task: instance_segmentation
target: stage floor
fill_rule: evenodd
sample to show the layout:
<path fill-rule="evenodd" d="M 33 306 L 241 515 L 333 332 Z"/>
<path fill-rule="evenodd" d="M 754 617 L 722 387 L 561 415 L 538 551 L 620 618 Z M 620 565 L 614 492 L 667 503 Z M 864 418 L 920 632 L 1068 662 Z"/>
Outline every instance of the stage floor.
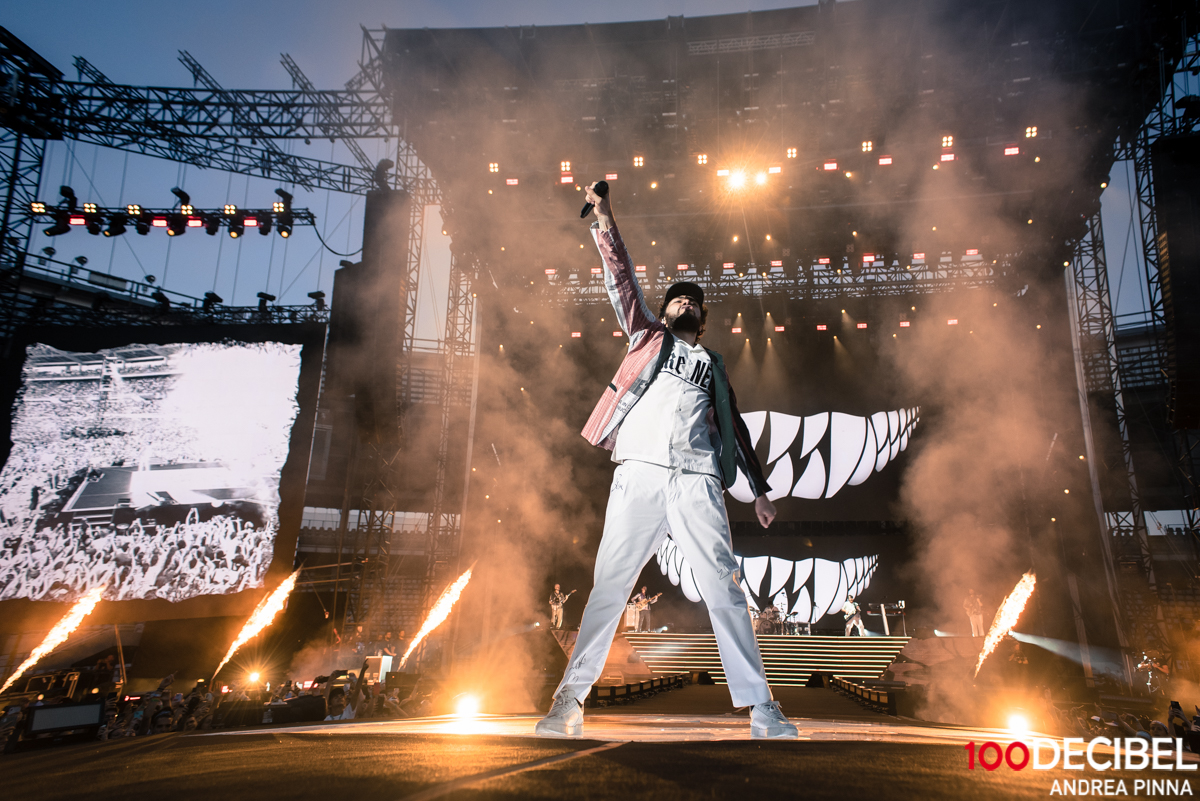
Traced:
<path fill-rule="evenodd" d="M 89 801 L 157 801 L 294 799 L 376 801 L 428 801 L 432 799 L 583 799 L 606 801 L 746 798 L 882 799 L 1047 798 L 1055 780 L 1106 779 L 1126 781 L 1129 795 L 1135 795 L 1133 781 L 1170 776 L 1139 772 L 968 770 L 964 743 L 1011 740 L 996 730 L 925 725 L 874 714 L 827 690 L 791 691 L 782 702 L 802 734 L 798 741 L 750 740 L 748 716 L 728 712 L 728 693 L 724 687 L 689 687 L 626 706 L 587 713 L 584 740 L 535 738 L 532 733 L 536 715 L 491 715 L 472 720 L 441 717 L 400 721 L 355 721 L 222 732 L 160 735 L 0 757 L 5 799 L 48 801 L 85 798 Z M 1200 790 L 1200 779 L 1187 777 L 1193 794 Z"/>

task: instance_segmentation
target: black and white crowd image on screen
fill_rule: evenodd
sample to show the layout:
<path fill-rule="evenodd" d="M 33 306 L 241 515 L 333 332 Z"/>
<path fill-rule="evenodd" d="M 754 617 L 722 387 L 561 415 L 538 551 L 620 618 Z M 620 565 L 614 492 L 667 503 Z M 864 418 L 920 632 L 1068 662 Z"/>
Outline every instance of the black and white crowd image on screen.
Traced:
<path fill-rule="evenodd" d="M 13 410 L 12 451 L 0 474 L 0 599 L 72 601 L 100 583 L 106 585 L 106 600 L 161 599 L 175 602 L 198 596 L 224 594 L 260 586 L 272 558 L 277 525 L 279 479 L 296 415 L 301 346 L 269 342 L 133 345 L 90 353 L 65 352 L 40 344 L 30 346 Z"/>

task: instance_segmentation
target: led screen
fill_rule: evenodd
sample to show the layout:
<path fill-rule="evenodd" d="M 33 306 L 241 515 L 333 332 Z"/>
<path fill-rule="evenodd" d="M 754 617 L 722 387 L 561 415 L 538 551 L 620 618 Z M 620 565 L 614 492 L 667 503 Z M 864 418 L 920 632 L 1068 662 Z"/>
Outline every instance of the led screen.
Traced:
<path fill-rule="evenodd" d="M 0 473 L 0 600 L 71 601 L 101 583 L 107 600 L 162 600 L 175 602 L 206 595 L 222 595 L 262 586 L 279 534 L 279 481 L 297 414 L 302 345 L 273 342 L 137 344 L 88 352 L 71 352 L 40 344 L 29 345 L 12 414 L 11 451 Z"/>

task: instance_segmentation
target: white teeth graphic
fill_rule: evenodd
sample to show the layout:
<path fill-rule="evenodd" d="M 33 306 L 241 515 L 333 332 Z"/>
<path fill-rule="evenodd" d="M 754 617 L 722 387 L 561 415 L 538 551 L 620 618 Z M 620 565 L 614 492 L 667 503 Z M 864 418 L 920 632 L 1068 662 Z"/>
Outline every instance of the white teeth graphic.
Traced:
<path fill-rule="evenodd" d="M 838 613 L 850 596 L 857 596 L 867 589 L 878 566 L 878 555 L 844 559 L 841 563 L 814 557 L 796 561 L 768 556 L 738 557 L 741 577 L 740 584 L 751 608 L 757 611 L 783 597 L 789 614 L 795 613 L 800 623 L 817 623 L 824 615 Z M 660 569 L 693 602 L 699 602 L 701 598 L 691 569 L 674 540 L 668 537 L 656 553 Z"/>
<path fill-rule="evenodd" d="M 919 406 L 892 411 L 880 412 L 865 417 L 835 412 L 800 417 L 777 412 L 758 411 L 742 414 L 753 442 L 756 446 L 770 418 L 770 446 L 766 467 L 770 467 L 767 496 L 771 501 L 786 496 L 810 499 L 831 498 L 844 487 L 862 484 L 875 472 L 879 472 L 907 446 L 911 434 L 919 419 Z M 754 497 L 747 478 L 741 470 L 729 492 L 734 498 L 745 503 L 753 503 Z M 799 437 L 799 451 L 790 450 L 797 442 Z M 827 441 L 827 449 L 818 446 Z"/>

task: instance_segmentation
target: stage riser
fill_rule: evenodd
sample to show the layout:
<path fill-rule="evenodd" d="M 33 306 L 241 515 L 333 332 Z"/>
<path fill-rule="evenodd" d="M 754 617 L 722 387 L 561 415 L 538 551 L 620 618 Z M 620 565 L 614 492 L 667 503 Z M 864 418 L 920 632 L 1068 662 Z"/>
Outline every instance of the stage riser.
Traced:
<path fill-rule="evenodd" d="M 856 679 L 877 679 L 909 640 L 904 637 L 874 637 L 870 638 L 774 635 L 761 635 L 757 637 L 769 682 L 779 686 L 804 686 L 814 672 Z M 725 684 L 725 679 L 714 635 L 626 634 L 626 638 L 649 667 L 659 675 L 687 671 L 706 671 L 717 684 Z"/>

